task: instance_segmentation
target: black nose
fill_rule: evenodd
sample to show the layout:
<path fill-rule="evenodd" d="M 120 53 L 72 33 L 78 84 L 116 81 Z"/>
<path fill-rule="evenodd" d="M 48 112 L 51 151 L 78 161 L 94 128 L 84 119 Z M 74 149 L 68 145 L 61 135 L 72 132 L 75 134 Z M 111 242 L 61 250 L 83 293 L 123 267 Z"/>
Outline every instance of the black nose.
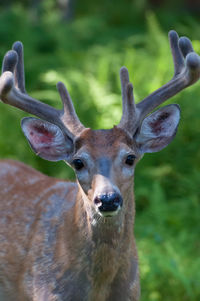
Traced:
<path fill-rule="evenodd" d="M 99 210 L 102 212 L 108 212 L 115 211 L 120 207 L 122 207 L 123 201 L 121 196 L 117 193 L 110 193 L 106 194 L 98 195 L 94 200 L 95 205 L 97 205 Z"/>

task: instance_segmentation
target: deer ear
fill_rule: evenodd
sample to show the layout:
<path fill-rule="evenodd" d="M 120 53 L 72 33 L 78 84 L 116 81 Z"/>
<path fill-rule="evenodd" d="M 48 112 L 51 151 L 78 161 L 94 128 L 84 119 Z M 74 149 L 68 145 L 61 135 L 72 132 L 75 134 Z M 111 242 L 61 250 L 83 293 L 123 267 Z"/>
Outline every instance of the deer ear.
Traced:
<path fill-rule="evenodd" d="M 169 105 L 159 109 L 148 116 L 143 120 L 139 133 L 137 135 L 136 140 L 139 150 L 140 154 L 147 153 L 156 152 L 161 150 L 167 146 L 172 140 L 175 136 L 179 122 L 180 118 L 180 109 L 178 105 Z"/>
<path fill-rule="evenodd" d="M 38 155 L 44 159 L 51 161 L 67 160 L 68 161 L 71 154 L 73 150 L 73 142 L 70 138 L 66 138 L 60 128 L 57 126 L 48 122 L 35 118 L 29 117 L 31 118 L 23 118 L 21 124 L 23 132 L 29 143 L 34 152 Z"/>

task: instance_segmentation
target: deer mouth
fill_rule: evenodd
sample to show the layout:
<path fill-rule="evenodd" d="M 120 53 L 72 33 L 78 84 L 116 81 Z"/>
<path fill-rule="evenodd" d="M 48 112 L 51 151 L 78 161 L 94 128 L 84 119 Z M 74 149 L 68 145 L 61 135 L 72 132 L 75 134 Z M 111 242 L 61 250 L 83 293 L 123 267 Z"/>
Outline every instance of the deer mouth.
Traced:
<path fill-rule="evenodd" d="M 116 209 L 118 210 L 110 211 L 100 211 L 99 209 L 99 212 L 102 217 L 107 217 L 105 218 L 109 217 L 113 217 L 117 215 L 118 215 L 119 211 L 121 210 L 121 206 L 120 206 Z"/>

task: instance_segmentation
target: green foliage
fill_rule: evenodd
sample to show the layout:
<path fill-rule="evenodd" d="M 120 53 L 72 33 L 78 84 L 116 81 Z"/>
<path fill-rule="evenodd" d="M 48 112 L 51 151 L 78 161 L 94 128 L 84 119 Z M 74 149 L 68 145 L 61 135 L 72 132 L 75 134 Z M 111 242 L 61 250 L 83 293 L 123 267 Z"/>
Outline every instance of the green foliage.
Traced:
<path fill-rule="evenodd" d="M 167 200 L 165 192 L 158 179 L 152 183 L 151 192 L 148 197 L 149 204 L 148 209 L 145 210 L 136 217 L 136 233 L 140 259 L 141 278 L 144 287 L 143 294 L 143 300 L 199 300 L 200 295 L 199 286 L 200 272 L 199 268 L 200 264 L 200 258 L 198 257 L 199 243 L 198 234 L 200 230 L 199 223 L 199 205 L 197 199 L 175 199 Z"/>
<path fill-rule="evenodd" d="M 32 96 L 59 108 L 61 104 L 55 86 L 59 79 L 65 83 L 72 97 L 77 112 L 85 126 L 96 128 L 108 128 L 119 122 L 121 114 L 121 97 L 119 75 L 119 68 L 124 65 L 129 69 L 131 80 L 134 84 L 134 94 L 137 102 L 169 80 L 173 74 L 171 56 L 166 33 L 172 26 L 182 34 L 186 34 L 193 39 L 199 38 L 200 25 L 190 16 L 172 14 L 162 11 L 157 15 L 151 11 L 144 12 L 145 1 L 136 1 L 136 7 L 127 0 L 126 5 L 122 7 L 119 0 L 114 10 L 107 1 L 107 13 L 93 14 L 95 6 L 90 7 L 90 12 L 86 13 L 83 3 L 78 8 L 78 16 L 72 23 L 62 23 L 56 11 L 52 9 L 52 1 L 43 2 L 39 19 L 37 19 L 31 10 L 25 9 L 18 4 L 6 10 L 0 9 L 0 35 L 1 39 L 0 50 L 0 60 L 16 39 L 24 42 L 27 89 Z M 200 89 L 198 84 L 182 92 L 168 102 L 180 103 L 182 111 L 182 118 L 177 136 L 168 148 L 159 153 L 146 155 L 136 169 L 135 189 L 137 210 L 135 229 L 140 261 L 142 293 L 142 300 L 196 301 L 200 299 L 200 260 L 199 256 L 200 244 L 199 234 L 200 230 L 199 218 L 200 214 L 200 149 L 199 145 L 200 127 Z M 1 103 L 0 134 L 0 157 L 21 160 L 49 175 L 64 178 L 73 178 L 73 172 L 62 162 L 57 163 L 47 162 L 35 156 L 29 148 L 21 132 L 19 121 L 26 114 Z M 200 52 L 200 42 L 194 39 L 193 43 L 195 50 Z"/>

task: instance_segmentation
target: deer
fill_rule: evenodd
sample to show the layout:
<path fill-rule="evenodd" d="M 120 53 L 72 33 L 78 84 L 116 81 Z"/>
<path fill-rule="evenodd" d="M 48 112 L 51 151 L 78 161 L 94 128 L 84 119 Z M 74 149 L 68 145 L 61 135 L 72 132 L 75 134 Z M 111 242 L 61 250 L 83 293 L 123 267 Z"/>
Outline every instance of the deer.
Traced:
<path fill-rule="evenodd" d="M 176 103 L 156 108 L 164 102 L 185 88 L 197 82 L 200 76 L 200 57 L 194 52 L 190 39 L 180 36 L 173 30 L 168 33 L 174 65 L 174 75 L 170 81 L 136 104 L 133 95 L 133 86 L 129 79 L 127 67 L 120 68 L 120 78 L 122 94 L 122 116 L 119 124 L 110 129 L 93 130 L 85 127 L 78 118 L 68 91 L 63 83 L 59 82 L 57 86 L 63 105 L 61 110 L 56 109 L 29 96 L 25 88 L 23 46 L 21 42 L 15 42 L 11 50 L 7 52 L 4 58 L 0 83 L 0 99 L 6 104 L 13 106 L 37 117 L 25 117 L 21 123 L 22 130 L 32 150 L 43 159 L 51 161 L 63 160 L 76 171 L 76 183 L 49 177 L 20 162 L 9 160 L 0 160 L 0 301 L 24 301 L 28 300 L 41 301 L 138 301 L 140 297 L 140 281 L 137 251 L 134 234 L 135 206 L 133 184 L 135 166 L 145 153 L 158 152 L 167 146 L 175 137 L 180 119 L 180 108 Z"/>

